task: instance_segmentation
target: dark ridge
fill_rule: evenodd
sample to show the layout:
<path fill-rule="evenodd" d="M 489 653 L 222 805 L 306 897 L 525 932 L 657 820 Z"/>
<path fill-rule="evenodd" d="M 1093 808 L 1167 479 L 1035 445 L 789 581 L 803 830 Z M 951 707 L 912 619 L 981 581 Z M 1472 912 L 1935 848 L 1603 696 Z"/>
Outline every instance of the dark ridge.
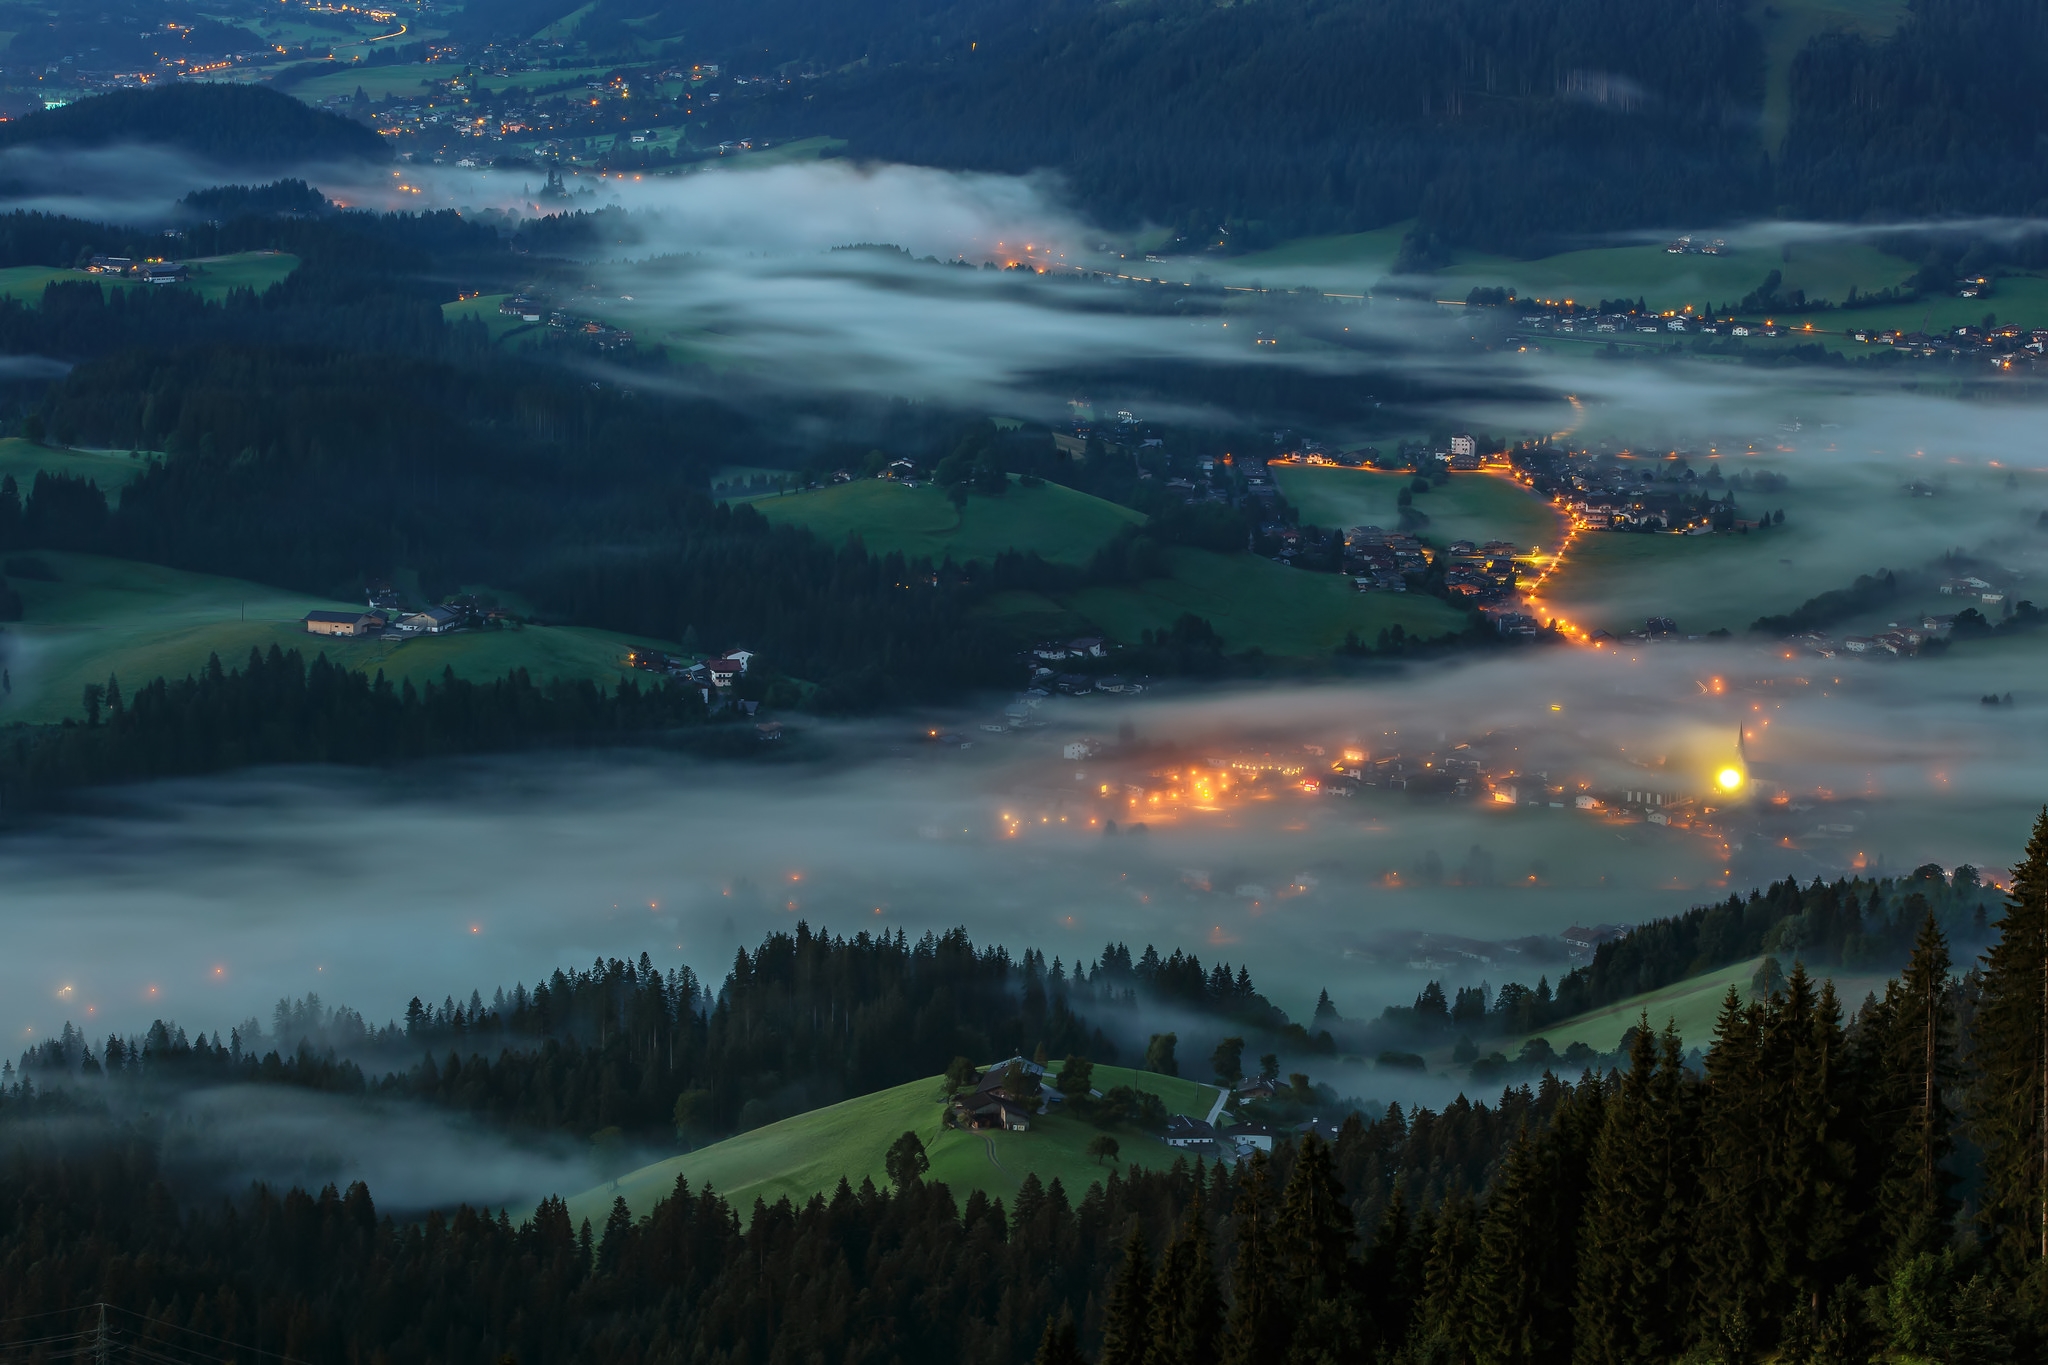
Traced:
<path fill-rule="evenodd" d="M 374 132 L 347 119 L 309 107 L 283 94 L 262 87 L 199 84 L 110 92 L 0 125 L 0 147 L 39 145 L 98 147 L 127 143 L 168 146 L 231 164 L 272 164 L 303 160 L 383 160 L 389 154 Z"/>

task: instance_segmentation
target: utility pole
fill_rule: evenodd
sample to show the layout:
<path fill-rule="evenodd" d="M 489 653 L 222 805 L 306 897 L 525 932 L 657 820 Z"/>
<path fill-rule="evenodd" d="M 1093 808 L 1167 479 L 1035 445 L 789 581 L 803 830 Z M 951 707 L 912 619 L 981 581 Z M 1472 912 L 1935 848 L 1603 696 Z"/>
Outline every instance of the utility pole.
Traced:
<path fill-rule="evenodd" d="M 98 1320 L 93 1349 L 94 1365 L 110 1365 L 110 1346 L 105 1303 L 101 1302 L 97 1305 L 98 1311 Z"/>

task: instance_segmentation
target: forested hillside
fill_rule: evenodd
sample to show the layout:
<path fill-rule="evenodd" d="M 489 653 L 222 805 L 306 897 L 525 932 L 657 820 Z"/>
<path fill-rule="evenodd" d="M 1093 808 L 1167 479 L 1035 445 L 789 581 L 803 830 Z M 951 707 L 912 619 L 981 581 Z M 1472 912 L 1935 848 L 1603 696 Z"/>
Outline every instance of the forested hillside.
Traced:
<path fill-rule="evenodd" d="M 1498 1102 L 1350 1117 L 1329 1146 L 1312 1137 L 1235 1165 L 1110 1173 L 1084 1193 L 1026 1177 L 1008 1204 L 926 1182 L 914 1134 L 891 1150 L 892 1189 L 841 1187 L 831 1198 L 742 1209 L 687 1185 L 637 1221 L 620 1200 L 602 1228 L 573 1224 L 555 1197 L 521 1220 L 467 1208 L 402 1223 L 379 1213 L 370 1189 L 252 1193 L 181 1210 L 144 1125 L 81 1141 L 77 1092 L 20 1080 L 0 1091 L 10 1139 L 0 1163 L 0 1341 L 90 1342 L 97 1300 L 113 1302 L 118 1343 L 265 1342 L 301 1361 L 973 1359 L 1046 1365 L 1260 1365 L 1274 1361 L 1619 1362 L 1697 1360 L 1814 1362 L 2035 1360 L 2048 1345 L 2048 1178 L 2042 1170 L 2043 961 L 2048 949 L 2048 812 L 2041 817 L 1985 964 L 1959 978 L 1930 916 L 1903 975 L 1854 1017 L 1798 967 L 1779 992 L 1745 1006 L 1731 992 L 1698 1070 L 1677 1035 L 1639 1028 L 1623 1068 L 1503 1093 Z M 776 946 L 736 965 L 726 1028 L 740 1044 L 757 1003 L 787 1026 L 805 952 Z M 617 984 L 590 980 L 519 1007 L 614 1014 Z M 819 943 L 809 953 L 838 999 L 880 958 Z M 834 1045 L 854 1056 L 864 1029 L 881 1045 L 889 1021 L 859 1014 Z M 945 975 L 981 976 L 999 960 L 967 953 Z M 617 1020 L 659 1042 L 644 1014 Z M 655 982 L 697 998 L 695 982 Z"/>
<path fill-rule="evenodd" d="M 1826 28 L 1792 59 L 1788 137 L 1782 150 L 1766 147 L 1758 132 L 1767 74 L 1764 38 L 1749 7 L 1727 0 L 1685 0 L 1648 7 L 1609 0 L 1459 0 L 1424 7 L 1392 0 L 1289 0 L 1253 6 L 1051 4 L 1022 11 L 974 3 L 892 5 L 865 11 L 791 1 L 737 10 L 684 0 L 658 19 L 747 73 L 804 76 L 782 94 L 727 103 L 716 122 L 722 136 L 830 134 L 850 140 L 849 155 L 1001 171 L 1057 170 L 1083 205 L 1116 227 L 1167 223 L 1183 236 L 1182 249 L 1247 248 L 1306 233 L 1356 231 L 1416 216 L 1429 239 L 1533 254 L 1562 238 L 1646 226 L 1694 226 L 1777 212 L 1855 219 L 2036 211 L 2045 195 L 2034 147 L 2048 121 L 2038 102 L 2015 96 L 2048 59 L 2042 12 L 1974 0 L 1915 0 L 1912 18 L 1888 39 Z"/>

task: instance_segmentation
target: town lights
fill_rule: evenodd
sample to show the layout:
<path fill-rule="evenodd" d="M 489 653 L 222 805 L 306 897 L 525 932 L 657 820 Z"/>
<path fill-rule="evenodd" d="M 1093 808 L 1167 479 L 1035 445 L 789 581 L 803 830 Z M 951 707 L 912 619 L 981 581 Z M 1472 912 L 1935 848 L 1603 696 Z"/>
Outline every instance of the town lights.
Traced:
<path fill-rule="evenodd" d="M 1719 787 L 1722 791 L 1731 793 L 1739 789 L 1744 783 L 1744 775 L 1738 768 L 1730 766 L 1722 769 L 1718 774 L 1716 780 Z"/>

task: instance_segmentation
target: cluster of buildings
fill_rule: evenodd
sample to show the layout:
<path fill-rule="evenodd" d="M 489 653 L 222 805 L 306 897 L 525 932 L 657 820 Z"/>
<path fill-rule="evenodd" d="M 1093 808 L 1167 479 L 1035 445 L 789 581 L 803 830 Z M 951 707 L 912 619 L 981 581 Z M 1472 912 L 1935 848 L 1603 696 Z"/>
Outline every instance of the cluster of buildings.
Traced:
<path fill-rule="evenodd" d="M 326 637 L 353 638 L 377 637 L 386 639 L 445 634 L 468 627 L 475 618 L 466 608 L 437 605 L 415 612 L 393 613 L 378 609 L 338 611 L 311 611 L 302 620 L 307 633 Z"/>
<path fill-rule="evenodd" d="M 90 274 L 128 279 L 159 285 L 185 282 L 191 273 L 185 264 L 160 258 L 151 258 L 141 261 L 116 256 L 92 255 L 85 269 Z"/>
<path fill-rule="evenodd" d="M 1852 329 L 1848 334 L 1852 340 L 1865 344 L 1886 346 L 1925 358 L 1948 356 L 1985 359 L 1995 368 L 2006 370 L 2039 364 L 2048 353 L 2048 329 L 2024 329 L 2013 323 L 1988 327 L 1965 325 L 1939 332 L 1863 329 Z"/>
<path fill-rule="evenodd" d="M 979 1075 L 973 1087 L 952 1097 L 947 1108 L 953 1125 L 969 1131 L 1029 1132 L 1034 1118 L 1069 1103 L 1069 1097 L 1054 1086 L 1046 1068 L 1020 1056 L 994 1063 Z M 1270 1153 L 1283 1130 L 1261 1123 L 1239 1123 L 1221 1127 L 1207 1118 L 1170 1114 L 1158 1135 L 1166 1145 L 1187 1155 L 1214 1160 L 1245 1160 L 1255 1152 Z M 1271 1098 L 1277 1091 L 1273 1082 L 1262 1078 L 1234 1088 L 1237 1099 Z M 1297 1131 L 1310 1131 L 1306 1124 Z"/>
<path fill-rule="evenodd" d="M 1345 532 L 1344 566 L 1359 591 L 1404 592 L 1407 588 L 1407 575 L 1426 572 L 1431 561 L 1417 536 L 1400 532 L 1388 532 L 1377 526 L 1360 526 Z"/>
<path fill-rule="evenodd" d="M 628 667 L 661 675 L 676 681 L 700 687 L 708 701 L 717 689 L 729 688 L 740 679 L 747 676 L 754 653 L 744 649 L 732 650 L 716 657 L 700 659 L 692 656 L 671 654 L 645 646 L 635 646 L 628 650 L 626 661 Z"/>
<path fill-rule="evenodd" d="M 578 340 L 594 345 L 599 351 L 609 352 L 623 349 L 632 345 L 634 338 L 632 333 L 596 319 L 582 317 L 566 311 L 551 308 L 545 300 L 527 292 L 507 297 L 499 306 L 500 314 L 530 324 L 545 322 L 550 335 L 556 338 Z"/>
<path fill-rule="evenodd" d="M 1454 596 L 1485 604 L 1502 602 L 1514 595 L 1518 581 L 1517 548 L 1512 542 L 1492 540 L 1479 547 L 1467 539 L 1451 543 L 1444 552 L 1446 589 Z"/>

